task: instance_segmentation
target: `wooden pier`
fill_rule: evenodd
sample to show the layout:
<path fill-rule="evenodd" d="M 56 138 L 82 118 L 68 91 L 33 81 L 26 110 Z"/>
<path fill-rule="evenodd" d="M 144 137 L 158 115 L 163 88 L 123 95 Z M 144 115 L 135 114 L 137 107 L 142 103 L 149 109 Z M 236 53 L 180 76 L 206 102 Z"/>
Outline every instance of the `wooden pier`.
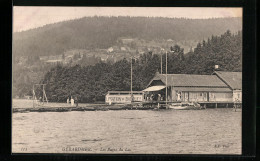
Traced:
<path fill-rule="evenodd" d="M 204 101 L 200 101 L 196 103 L 200 104 L 202 107 L 207 108 L 241 108 L 242 106 L 242 102 L 223 101 L 216 101 L 212 102 Z M 148 101 L 146 102 L 142 102 L 142 104 L 144 107 L 157 108 L 155 107 L 159 108 L 163 108 L 162 109 L 166 108 L 166 101 Z M 178 103 L 184 103 L 186 102 L 179 101 L 175 101 L 169 102 L 168 100 L 167 104 Z"/>
<path fill-rule="evenodd" d="M 81 106 L 77 107 L 73 106 L 69 106 L 63 107 L 65 106 L 55 107 L 50 107 L 46 106 L 27 108 L 13 108 L 13 113 L 17 113 L 36 112 L 59 112 L 80 111 L 98 111 L 119 110 L 144 110 L 163 109 L 167 109 L 167 104 L 178 103 L 186 103 L 179 101 L 169 102 L 161 101 L 149 101 L 145 102 L 133 102 L 130 104 L 114 104 L 110 105 L 106 104 L 96 104 L 98 105 L 93 104 L 88 106 L 81 107 Z M 243 106 L 241 102 L 222 102 L 218 101 L 220 102 L 198 102 L 203 109 L 210 108 L 232 108 L 239 109 Z"/>
<path fill-rule="evenodd" d="M 221 101 L 207 102 L 199 101 L 201 102 L 197 102 L 202 106 L 208 108 L 225 108 L 223 107 L 228 108 L 234 108 L 234 106 L 241 107 L 242 107 L 242 102 L 238 102 L 226 101 Z"/>
<path fill-rule="evenodd" d="M 72 106 L 70 107 L 43 107 L 25 108 L 13 108 L 13 113 L 19 113 L 36 112 L 62 112 L 79 111 L 101 111 L 118 110 L 150 110 L 154 108 L 149 107 L 145 107 L 140 104 L 132 104 L 120 105 L 114 104 L 116 105 L 110 105 L 104 104 L 102 105 L 94 105 L 90 107 L 91 106 L 79 107 Z"/>

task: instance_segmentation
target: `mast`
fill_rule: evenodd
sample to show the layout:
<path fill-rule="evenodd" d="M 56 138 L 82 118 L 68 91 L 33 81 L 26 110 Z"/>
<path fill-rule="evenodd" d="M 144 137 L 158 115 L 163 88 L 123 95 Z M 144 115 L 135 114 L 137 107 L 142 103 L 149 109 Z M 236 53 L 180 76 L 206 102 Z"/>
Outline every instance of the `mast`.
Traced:
<path fill-rule="evenodd" d="M 33 87 L 33 109 L 34 107 L 34 103 L 35 95 L 34 88 L 34 84 Z"/>
<path fill-rule="evenodd" d="M 47 103 L 48 105 L 48 100 L 46 94 L 45 89 L 44 87 L 43 93 L 44 91 L 44 95 Z M 45 83 L 43 86 L 45 87 Z"/>
<path fill-rule="evenodd" d="M 36 87 L 39 86 L 40 86 L 39 89 L 40 87 L 40 90 L 42 85 L 42 104 L 44 104 L 44 101 L 45 99 L 48 104 L 48 101 L 45 90 L 45 85 L 47 84 L 33 84 L 33 91 L 32 89 L 33 95 L 33 107 L 35 107 L 35 100 L 37 100 L 37 99 L 35 91 L 35 85 Z"/>
<path fill-rule="evenodd" d="M 168 97 L 167 92 L 167 50 L 166 53 L 166 107 L 167 105 L 167 101 Z"/>
<path fill-rule="evenodd" d="M 133 98 L 132 85 L 132 56 L 131 58 L 131 104 L 133 100 Z"/>
<path fill-rule="evenodd" d="M 44 86 L 43 84 L 42 93 L 42 101 L 44 104 Z"/>
<path fill-rule="evenodd" d="M 162 73 L 162 52 L 161 54 L 161 75 Z"/>

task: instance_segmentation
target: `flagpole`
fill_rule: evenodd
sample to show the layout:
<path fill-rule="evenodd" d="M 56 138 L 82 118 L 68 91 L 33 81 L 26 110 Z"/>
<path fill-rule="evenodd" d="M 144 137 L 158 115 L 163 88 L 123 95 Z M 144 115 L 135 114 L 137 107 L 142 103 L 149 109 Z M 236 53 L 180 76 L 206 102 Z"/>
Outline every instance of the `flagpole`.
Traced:
<path fill-rule="evenodd" d="M 167 107 L 167 97 L 168 99 L 167 90 L 167 50 L 166 53 L 166 109 Z"/>
<path fill-rule="evenodd" d="M 34 104 L 35 94 L 34 87 L 34 83 L 33 86 L 33 107 L 34 109 Z"/>
<path fill-rule="evenodd" d="M 131 104 L 133 100 L 133 98 L 132 85 L 132 56 L 131 58 Z"/>
<path fill-rule="evenodd" d="M 161 75 L 162 73 L 162 52 L 161 54 Z"/>

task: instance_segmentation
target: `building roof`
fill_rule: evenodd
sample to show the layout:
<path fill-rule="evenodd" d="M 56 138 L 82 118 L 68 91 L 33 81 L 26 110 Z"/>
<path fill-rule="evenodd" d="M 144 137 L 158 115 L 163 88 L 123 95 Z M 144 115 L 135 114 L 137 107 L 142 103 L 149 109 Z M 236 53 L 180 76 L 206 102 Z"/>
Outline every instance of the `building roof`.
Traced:
<path fill-rule="evenodd" d="M 107 52 L 112 52 L 114 49 L 111 47 L 107 49 Z"/>
<path fill-rule="evenodd" d="M 44 61 L 47 63 L 52 63 L 61 62 L 63 60 L 56 59 L 54 60 L 50 60 Z"/>
<path fill-rule="evenodd" d="M 119 48 L 124 51 L 127 49 L 124 47 Z"/>
<path fill-rule="evenodd" d="M 108 91 L 108 93 L 131 93 L 131 91 Z M 132 93 L 144 93 L 141 91 L 132 91 Z"/>
<path fill-rule="evenodd" d="M 220 71 L 216 71 L 212 74 L 218 76 L 219 78 L 220 79 L 232 89 L 242 89 L 242 72 L 228 72 Z"/>
<path fill-rule="evenodd" d="M 226 88 L 227 86 L 224 82 L 219 79 L 216 75 L 203 75 L 185 74 L 167 74 L 167 86 L 184 87 L 221 87 Z M 157 73 L 153 79 L 152 79 L 148 85 L 149 86 L 155 80 L 161 80 L 166 86 L 166 74 L 161 74 Z"/>
<path fill-rule="evenodd" d="M 175 87 L 174 89 L 179 91 L 183 91 L 196 92 L 205 92 L 209 91 L 216 92 L 232 92 L 232 90 L 230 88 L 226 87 Z"/>

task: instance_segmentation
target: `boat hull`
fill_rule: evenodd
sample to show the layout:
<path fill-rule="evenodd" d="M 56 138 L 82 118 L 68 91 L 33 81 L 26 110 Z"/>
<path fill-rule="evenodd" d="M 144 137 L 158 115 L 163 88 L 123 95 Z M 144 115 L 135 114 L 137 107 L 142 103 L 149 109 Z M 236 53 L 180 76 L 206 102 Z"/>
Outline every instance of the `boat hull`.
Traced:
<path fill-rule="evenodd" d="M 194 104 L 187 104 L 177 103 L 179 104 L 174 104 L 168 105 L 169 110 L 170 109 L 179 110 L 198 110 L 202 108 L 198 105 Z"/>
<path fill-rule="evenodd" d="M 185 110 L 189 108 L 186 106 L 169 106 L 170 109 L 181 110 Z"/>

